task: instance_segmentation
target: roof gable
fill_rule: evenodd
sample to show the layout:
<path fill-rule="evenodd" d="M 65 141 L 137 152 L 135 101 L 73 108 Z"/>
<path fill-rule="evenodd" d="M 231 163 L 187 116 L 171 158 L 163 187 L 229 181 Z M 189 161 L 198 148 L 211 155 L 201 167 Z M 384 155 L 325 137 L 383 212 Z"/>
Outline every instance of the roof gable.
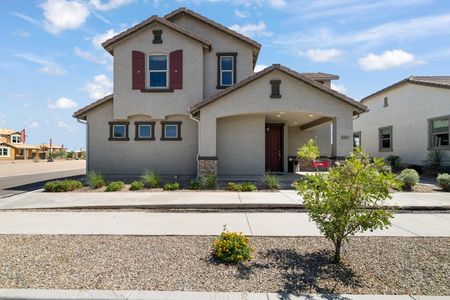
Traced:
<path fill-rule="evenodd" d="M 109 53 L 113 54 L 113 49 L 117 44 L 125 39 L 130 36 L 140 31 L 145 30 L 149 26 L 154 23 L 158 23 L 184 35 L 200 43 L 205 47 L 209 49 L 211 48 L 211 43 L 207 40 L 200 36 L 190 31 L 167 20 L 157 16 L 153 16 L 132 27 L 109 39 L 102 43 L 102 45 Z"/>
<path fill-rule="evenodd" d="M 110 94 L 101 99 L 98 100 L 80 109 L 73 114 L 73 117 L 79 119 L 85 119 L 85 114 L 91 110 L 103 104 L 113 100 L 113 94 Z"/>
<path fill-rule="evenodd" d="M 189 109 L 193 113 L 198 112 L 201 108 L 213 102 L 217 101 L 223 97 L 239 89 L 264 76 L 272 72 L 273 71 L 278 70 L 319 90 L 340 100 L 346 102 L 346 103 L 355 107 L 357 112 L 363 112 L 367 111 L 367 107 L 359 102 L 340 93 L 327 87 L 320 83 L 288 68 L 279 64 L 275 64 L 255 74 L 216 94 L 211 97 L 206 99 L 203 101 L 198 103 Z"/>

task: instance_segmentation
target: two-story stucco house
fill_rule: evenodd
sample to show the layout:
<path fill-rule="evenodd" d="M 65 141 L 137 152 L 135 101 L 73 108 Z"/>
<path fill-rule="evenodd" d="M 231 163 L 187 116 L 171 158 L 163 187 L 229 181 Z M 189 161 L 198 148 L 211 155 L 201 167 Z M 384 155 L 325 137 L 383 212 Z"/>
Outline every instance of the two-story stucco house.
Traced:
<path fill-rule="evenodd" d="M 354 120 L 354 140 L 356 146 L 362 146 L 369 154 L 379 157 L 386 157 L 390 155 L 398 155 L 405 164 L 423 165 L 429 150 L 439 149 L 446 152 L 450 155 L 449 137 L 450 133 L 450 76 L 411 76 L 368 96 L 360 101 L 369 108 L 369 112 L 362 115 Z"/>
<path fill-rule="evenodd" d="M 104 42 L 103 46 L 114 58 L 114 93 L 75 112 L 74 117 L 87 124 L 87 170 L 96 170 L 110 176 L 137 176 L 147 169 L 157 170 L 161 175 L 194 177 L 211 171 L 220 175 L 263 175 L 266 171 L 287 172 L 288 156 L 296 156 L 297 148 L 311 138 L 317 139 L 322 155 L 330 157 L 346 157 L 352 149 L 353 117 L 365 111 L 364 105 L 331 89 L 330 81 L 339 78 L 334 75 L 319 73 L 299 73 L 280 65 L 275 64 L 257 73 L 253 72 L 261 47 L 259 43 L 186 8 L 181 8 L 163 17 L 154 16 Z"/>
<path fill-rule="evenodd" d="M 0 160 L 28 159 L 32 158 L 38 153 L 39 147 L 32 145 L 25 144 L 25 130 L 18 131 L 13 129 L 4 128 L 0 128 Z"/>

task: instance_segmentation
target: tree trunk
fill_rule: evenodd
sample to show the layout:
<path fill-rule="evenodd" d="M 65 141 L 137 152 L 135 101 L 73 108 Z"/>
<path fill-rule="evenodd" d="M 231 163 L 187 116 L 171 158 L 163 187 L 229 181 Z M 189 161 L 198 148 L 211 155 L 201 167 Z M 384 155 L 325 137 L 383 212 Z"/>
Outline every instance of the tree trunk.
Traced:
<path fill-rule="evenodd" d="M 334 244 L 335 246 L 335 251 L 333 259 L 334 264 L 335 263 L 339 263 L 341 258 L 341 253 L 342 239 L 337 239 Z"/>

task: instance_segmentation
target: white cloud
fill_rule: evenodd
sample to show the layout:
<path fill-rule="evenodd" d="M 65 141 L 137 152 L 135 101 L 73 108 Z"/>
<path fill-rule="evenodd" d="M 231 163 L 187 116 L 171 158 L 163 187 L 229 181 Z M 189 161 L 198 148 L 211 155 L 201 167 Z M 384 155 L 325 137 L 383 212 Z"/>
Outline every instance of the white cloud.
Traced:
<path fill-rule="evenodd" d="M 113 37 L 119 33 L 117 32 L 116 32 L 112 29 L 110 29 L 105 32 L 100 34 L 95 35 L 92 39 L 92 43 L 96 48 L 101 49 L 102 47 L 101 43 L 102 44 L 105 41 Z"/>
<path fill-rule="evenodd" d="M 85 51 L 77 47 L 75 47 L 74 50 L 74 54 L 90 62 L 92 62 L 98 64 L 107 64 L 108 62 L 108 60 L 104 58 L 98 57 L 94 55 L 90 52 L 89 51 Z"/>
<path fill-rule="evenodd" d="M 57 128 L 61 128 L 66 130 L 70 132 L 73 132 L 73 130 L 72 126 L 69 125 L 62 121 L 57 121 L 56 126 Z"/>
<path fill-rule="evenodd" d="M 32 53 L 20 53 L 15 55 L 16 56 L 37 64 L 43 66 L 37 70 L 39 71 L 39 72 L 51 75 L 60 76 L 60 75 L 64 75 L 66 72 L 60 65 L 55 62 L 51 61 L 47 59 Z"/>
<path fill-rule="evenodd" d="M 317 62 L 326 62 L 333 61 L 341 57 L 344 53 L 342 50 L 336 49 L 335 48 L 323 49 L 316 48 L 314 49 L 308 49 L 306 53 L 304 55 L 308 57 L 311 60 Z"/>
<path fill-rule="evenodd" d="M 273 33 L 266 31 L 266 24 L 262 21 L 257 24 L 251 23 L 250 23 L 243 25 L 239 25 L 235 24 L 229 27 L 229 28 L 242 34 L 250 37 L 257 36 L 263 36 L 267 37 L 273 35 Z"/>
<path fill-rule="evenodd" d="M 241 10 L 236 9 L 234 10 L 234 14 L 236 17 L 243 18 L 247 18 L 249 15 L 249 13 L 245 11 L 241 11 Z"/>
<path fill-rule="evenodd" d="M 76 29 L 83 25 L 90 13 L 88 8 L 84 3 L 77 0 L 48 0 L 41 5 L 45 19 L 44 22 L 44 27 L 49 33 L 57 34 L 65 30 L 72 29 Z"/>
<path fill-rule="evenodd" d="M 20 13 L 14 12 L 11 14 L 26 21 L 31 24 L 36 26 L 40 26 L 42 24 L 39 21 L 27 15 Z"/>
<path fill-rule="evenodd" d="M 331 84 L 331 89 L 335 90 L 340 93 L 344 94 L 346 91 L 346 90 L 345 86 L 332 83 Z"/>
<path fill-rule="evenodd" d="M 102 11 L 106 11 L 117 8 L 121 6 L 126 5 L 134 1 L 132 0 L 111 0 L 107 1 L 97 0 L 90 0 L 89 3 L 91 5 L 96 9 Z"/>
<path fill-rule="evenodd" d="M 282 8 L 286 6 L 287 4 L 285 0 L 268 0 L 268 4 L 272 7 L 277 8 Z"/>
<path fill-rule="evenodd" d="M 54 101 L 49 101 L 47 105 L 48 105 L 49 108 L 54 109 L 67 109 L 74 108 L 78 106 L 76 102 L 70 99 L 63 97 L 62 97 Z"/>
<path fill-rule="evenodd" d="M 87 83 L 84 88 L 85 91 L 89 93 L 89 97 L 93 99 L 99 99 L 111 93 L 113 88 L 113 83 L 106 75 L 102 74 L 95 76 L 93 82 Z"/>
<path fill-rule="evenodd" d="M 423 63 L 423 61 L 417 60 L 414 55 L 398 48 L 393 50 L 388 50 L 379 55 L 371 53 L 366 56 L 359 59 L 359 66 L 363 69 L 368 71 L 377 70 L 382 70 L 395 68 L 406 65 L 419 64 Z"/>
<path fill-rule="evenodd" d="M 24 38 L 28 38 L 30 35 L 30 33 L 26 31 L 22 30 L 15 30 L 17 31 L 13 31 L 12 34 L 13 35 L 18 36 Z"/>
<path fill-rule="evenodd" d="M 268 67 L 267 65 L 260 64 L 256 64 L 258 65 L 255 65 L 254 71 L 255 73 L 260 71 Z"/>

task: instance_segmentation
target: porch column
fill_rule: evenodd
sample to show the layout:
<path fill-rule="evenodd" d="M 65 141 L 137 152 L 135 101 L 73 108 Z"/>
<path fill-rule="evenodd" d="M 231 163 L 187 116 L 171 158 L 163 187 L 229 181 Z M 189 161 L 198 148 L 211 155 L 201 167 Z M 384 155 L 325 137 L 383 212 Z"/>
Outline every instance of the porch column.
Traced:
<path fill-rule="evenodd" d="M 216 126 L 217 122 L 215 116 L 210 114 L 201 114 L 200 116 L 199 133 L 199 147 L 198 168 L 198 172 L 197 176 L 202 176 L 208 173 L 212 173 L 217 174 L 217 162 L 216 141 L 217 131 Z"/>
<path fill-rule="evenodd" d="M 352 113 L 347 115 L 333 117 L 332 126 L 333 130 L 332 135 L 333 136 L 332 141 L 333 141 L 332 148 L 332 156 L 338 158 L 344 158 L 348 156 L 352 152 L 353 148 L 352 140 L 353 130 L 353 117 Z"/>

